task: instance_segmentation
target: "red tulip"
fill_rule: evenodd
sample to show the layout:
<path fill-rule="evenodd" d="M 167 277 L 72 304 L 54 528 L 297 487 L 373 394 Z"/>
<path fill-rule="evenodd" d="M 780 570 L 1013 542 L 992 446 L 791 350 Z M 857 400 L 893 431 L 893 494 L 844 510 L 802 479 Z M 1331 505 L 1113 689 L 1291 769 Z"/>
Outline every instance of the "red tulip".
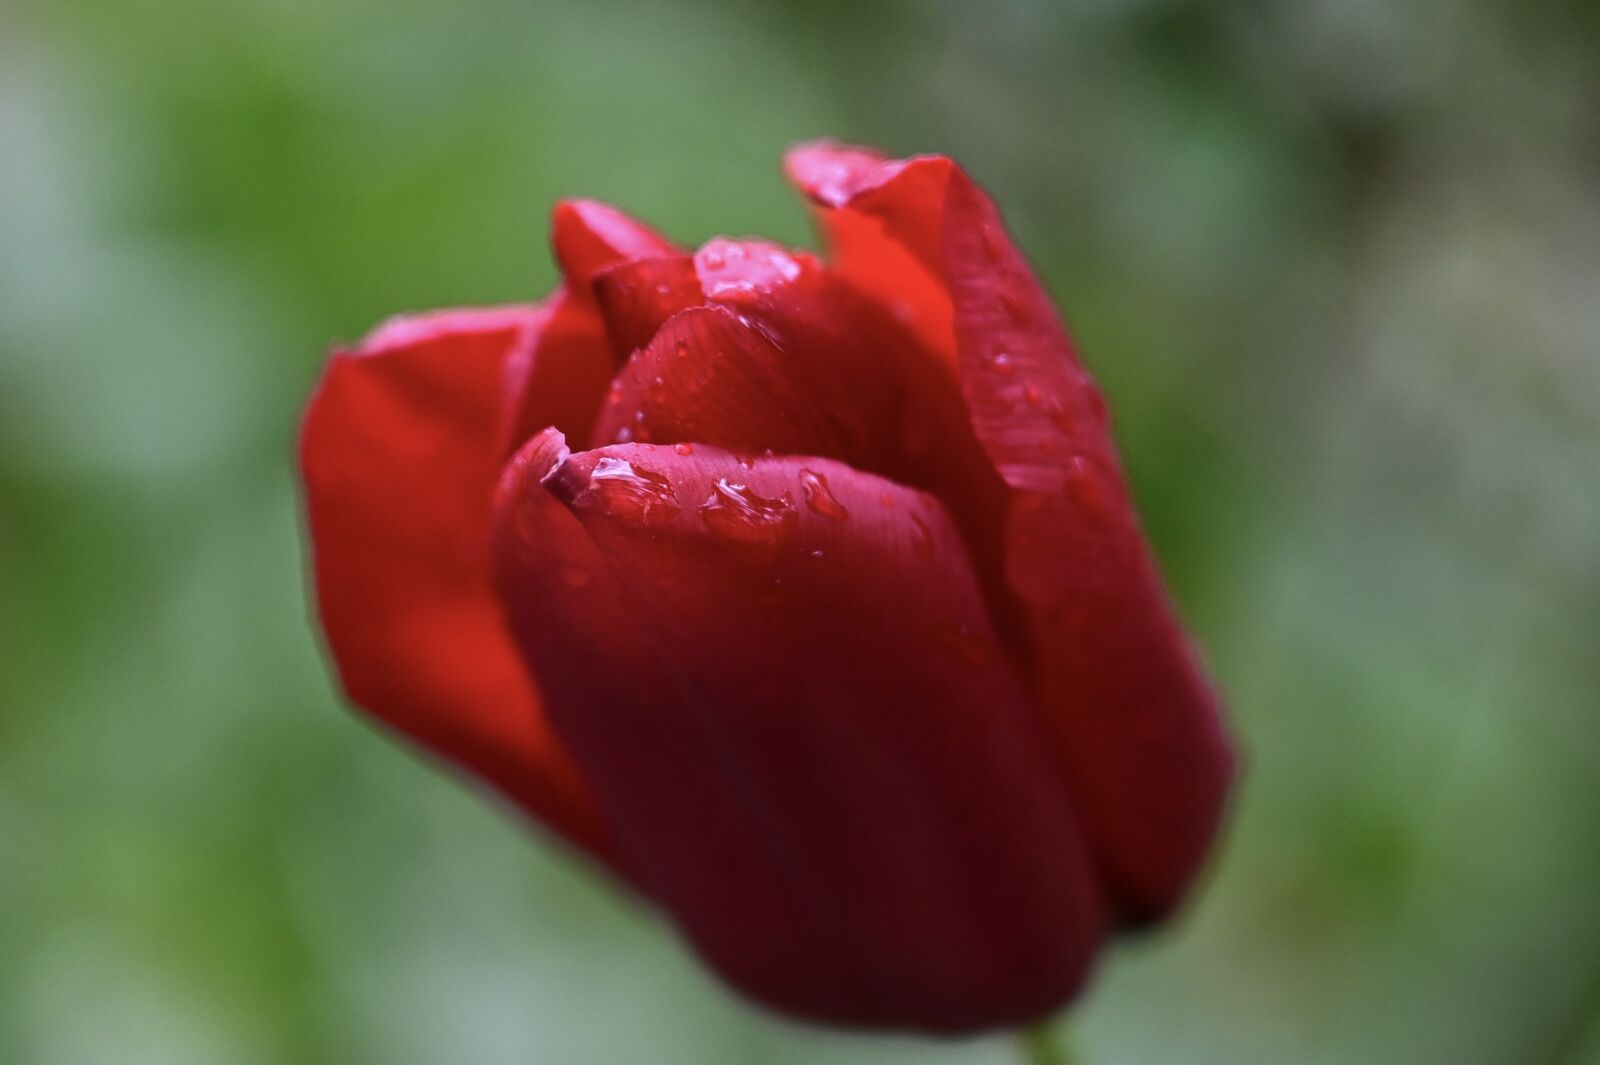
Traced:
<path fill-rule="evenodd" d="M 1177 904 L 1211 844 L 1233 768 L 1216 701 L 1175 618 L 1138 527 L 1098 392 L 991 201 L 952 161 L 935 155 L 891 163 L 868 151 L 817 142 L 791 152 L 787 172 L 816 208 L 831 260 L 759 241 L 714 239 L 691 255 L 611 208 L 581 200 L 556 207 L 552 241 L 566 280 L 543 304 L 402 317 L 332 359 L 306 414 L 301 449 L 320 618 L 349 699 L 424 746 L 486 781 L 656 902 L 727 981 L 769 1006 L 821 1022 L 961 1031 L 1036 1020 L 1075 994 L 1107 934 L 1161 917 Z"/>

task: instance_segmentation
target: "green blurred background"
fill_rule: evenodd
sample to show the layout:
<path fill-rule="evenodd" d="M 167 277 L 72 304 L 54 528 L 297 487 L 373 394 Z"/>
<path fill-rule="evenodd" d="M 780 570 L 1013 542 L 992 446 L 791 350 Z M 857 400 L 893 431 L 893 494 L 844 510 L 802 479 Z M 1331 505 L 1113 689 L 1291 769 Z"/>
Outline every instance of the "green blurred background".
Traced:
<path fill-rule="evenodd" d="M 1161 0 L 825 3 L 534 4 L 492 0 L 5 0 L 0 9 L 0 1062 L 30 1065 L 1012 1062 L 1006 1040 L 942 1044 L 817 1034 L 746 1009 L 702 974 L 659 920 L 599 888 L 578 865 L 341 709 L 307 619 L 291 451 L 297 416 L 327 344 L 398 310 L 532 298 L 552 284 L 544 215 L 563 194 L 611 199 L 689 242 L 720 232 L 809 241 L 806 217 L 777 175 L 784 144 L 820 134 L 958 156 L 994 192 L 1061 302 L 1106 389 L 1152 538 L 1232 705 L 1250 769 L 1211 882 L 1178 923 L 1118 950 L 1064 1025 L 1084 1063 L 1570 1063 L 1600 1060 L 1600 15 L 1595 4 L 1469 0 L 1188 3 Z"/>

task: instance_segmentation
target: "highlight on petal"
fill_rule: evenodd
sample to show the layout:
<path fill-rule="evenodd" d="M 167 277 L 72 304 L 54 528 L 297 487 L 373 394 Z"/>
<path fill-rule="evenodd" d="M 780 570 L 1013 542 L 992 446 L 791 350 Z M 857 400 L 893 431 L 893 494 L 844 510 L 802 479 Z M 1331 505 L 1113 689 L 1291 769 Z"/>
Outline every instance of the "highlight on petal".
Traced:
<path fill-rule="evenodd" d="M 915 290 L 919 331 L 938 351 L 950 352 L 973 430 L 1006 491 L 1004 573 L 1022 609 L 1035 685 L 1104 874 L 1130 923 L 1158 915 L 1175 905 L 1207 851 L 1221 815 L 1233 765 L 1213 695 L 1172 612 L 1130 504 L 1099 394 L 1078 361 L 1051 302 L 1006 233 L 995 206 L 958 166 L 941 156 L 882 163 L 863 150 L 820 143 L 802 146 L 790 156 L 789 174 L 814 203 L 840 273 L 880 299 Z M 944 496 L 958 511 L 971 504 Z"/>
<path fill-rule="evenodd" d="M 712 446 L 619 445 L 572 455 L 547 433 L 518 455 L 499 490 L 495 528 L 499 585 L 517 641 L 540 677 L 551 719 L 573 752 L 640 880 L 729 982 L 773 1006 L 819 1020 L 957 1031 L 1033 1020 L 1061 1003 L 1082 981 L 1106 923 L 1086 846 L 1030 698 L 996 638 L 959 534 L 934 498 L 825 458 L 745 458 Z"/>
<path fill-rule="evenodd" d="M 564 748 L 545 723 L 536 691 L 506 626 L 492 584 L 489 548 L 490 501 L 501 463 L 494 428 L 504 361 L 538 326 L 544 311 L 530 306 L 408 316 L 383 325 L 354 350 L 334 353 L 307 411 L 299 444 L 317 607 L 330 650 L 348 697 L 371 715 L 487 782 L 566 838 L 608 862 L 616 862 L 610 838 Z"/>

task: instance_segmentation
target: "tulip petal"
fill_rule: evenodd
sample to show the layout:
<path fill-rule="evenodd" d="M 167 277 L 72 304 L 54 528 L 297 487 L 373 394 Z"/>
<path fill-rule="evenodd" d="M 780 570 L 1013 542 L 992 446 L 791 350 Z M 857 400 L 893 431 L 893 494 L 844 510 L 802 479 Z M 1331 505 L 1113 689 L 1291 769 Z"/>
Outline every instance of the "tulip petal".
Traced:
<path fill-rule="evenodd" d="M 488 521 L 500 461 L 494 430 L 503 362 L 538 326 L 545 312 L 533 306 L 447 312 L 398 319 L 381 327 L 354 350 L 334 353 L 307 411 L 299 443 L 318 612 L 348 698 L 377 718 L 489 783 L 563 836 L 607 861 L 615 861 L 610 838 L 567 754 L 544 721 L 534 686 L 508 633 L 491 581 Z"/>
<path fill-rule="evenodd" d="M 548 300 L 537 328 L 506 363 L 504 387 L 505 402 L 500 412 L 502 454 L 509 455 L 535 432 L 552 425 L 578 439 L 587 438 L 615 368 L 605 327 L 591 288 L 596 275 L 611 265 L 641 258 L 670 256 L 677 248 L 649 227 L 598 201 L 570 200 L 556 204 L 551 217 L 552 245 L 564 276 L 564 285 Z"/>
<path fill-rule="evenodd" d="M 1099 393 L 1080 364 L 1049 299 L 1012 243 L 991 200 L 949 159 L 929 156 L 893 163 L 862 149 L 819 143 L 799 147 L 788 158 L 789 175 L 814 202 L 840 272 L 868 292 L 912 291 L 925 335 L 946 321 L 950 332 L 932 343 L 935 354 L 955 353 L 954 368 L 973 428 L 1008 494 L 1004 567 L 1029 629 L 1039 702 L 1055 734 L 1097 855 L 1129 922 L 1155 917 L 1175 905 L 1208 849 L 1222 813 L 1233 761 L 1213 695 L 1176 620 L 1132 510 Z M 945 497 L 958 510 L 967 504 Z"/>
<path fill-rule="evenodd" d="M 819 393 L 819 383 L 827 378 L 815 367 L 804 366 L 749 320 L 722 306 L 706 306 L 683 311 L 664 324 L 647 347 L 635 353 L 617 377 L 592 436 L 596 445 L 631 441 L 664 443 L 701 442 L 747 452 L 813 453 L 848 458 L 866 451 L 854 406 L 827 403 Z"/>
<path fill-rule="evenodd" d="M 616 361 L 621 364 L 635 351 L 646 346 L 668 319 L 679 312 L 706 302 L 692 257 L 685 255 L 634 260 L 613 265 L 597 274 L 593 286 L 604 318 Z"/>
<path fill-rule="evenodd" d="M 1036 712 L 995 637 L 960 535 L 933 497 L 820 457 L 743 458 L 711 446 L 618 445 L 570 455 L 555 432 L 541 434 L 511 463 L 496 500 L 498 579 L 512 629 L 545 690 L 550 718 L 572 750 L 640 880 L 730 983 L 775 1007 L 817 1020 L 956 1031 L 1036 1020 L 1080 986 L 1105 925 L 1091 863 Z"/>
<path fill-rule="evenodd" d="M 564 276 L 575 291 L 586 292 L 596 275 L 606 268 L 620 262 L 675 255 L 678 251 L 676 246 L 653 229 L 616 208 L 595 200 L 573 199 L 557 203 L 551 214 L 551 242 Z"/>

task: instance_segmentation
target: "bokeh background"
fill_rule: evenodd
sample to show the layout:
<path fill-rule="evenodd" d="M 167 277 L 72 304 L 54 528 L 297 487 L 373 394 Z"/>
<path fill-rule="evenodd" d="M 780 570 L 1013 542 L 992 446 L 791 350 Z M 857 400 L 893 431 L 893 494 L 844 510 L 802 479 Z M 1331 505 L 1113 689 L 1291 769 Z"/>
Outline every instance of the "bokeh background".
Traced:
<path fill-rule="evenodd" d="M 562 853 L 341 709 L 308 621 L 290 441 L 326 346 L 397 310 L 530 298 L 552 284 L 544 215 L 562 194 L 614 200 L 689 242 L 720 232 L 812 239 L 775 166 L 786 142 L 827 133 L 903 151 L 950 151 L 996 193 L 1104 383 L 1151 536 L 1231 704 L 1250 770 L 1210 885 L 1174 926 L 1120 949 L 1064 1025 L 1083 1063 L 1576 1063 L 1600 1058 L 1600 7 L 1554 0 L 911 2 L 526 3 L 503 0 L 5 0 L 0 9 L 0 1062 L 36 1065 L 1012 1062 L 1005 1039 L 939 1044 L 807 1032 L 739 1005 L 696 967 L 660 920 L 607 892 Z"/>

